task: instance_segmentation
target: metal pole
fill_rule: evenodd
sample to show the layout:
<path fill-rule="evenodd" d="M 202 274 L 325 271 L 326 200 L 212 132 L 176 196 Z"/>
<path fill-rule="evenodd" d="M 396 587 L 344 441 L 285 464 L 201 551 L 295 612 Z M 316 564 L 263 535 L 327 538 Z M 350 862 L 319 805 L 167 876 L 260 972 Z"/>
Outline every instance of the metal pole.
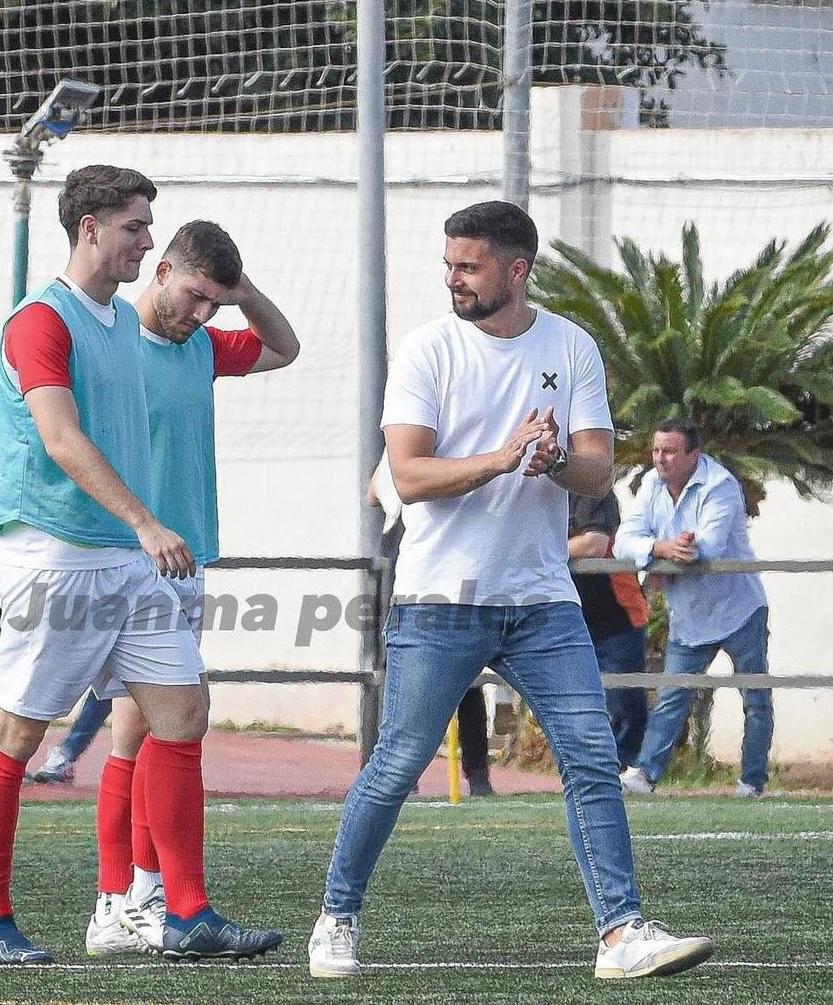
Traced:
<path fill-rule="evenodd" d="M 383 515 L 380 507 L 371 507 L 366 501 L 367 486 L 384 447 L 380 424 L 387 371 L 385 237 L 384 143 L 385 121 L 384 71 L 385 65 L 385 14 L 383 0 L 363 0 L 357 7 L 358 31 L 358 213 L 360 409 L 359 422 L 359 443 L 360 554 L 364 557 L 380 556 Z M 379 625 L 374 625 L 363 632 L 360 659 L 362 668 L 372 668 L 381 679 L 381 656 L 378 643 Z M 371 575 L 362 575 L 362 594 L 369 597 L 375 593 Z M 364 708 L 364 719 L 370 709 Z"/>
<path fill-rule="evenodd" d="M 13 196 L 14 225 L 12 271 L 12 307 L 16 306 L 26 295 L 29 263 L 29 222 L 31 199 L 31 179 L 42 158 L 38 144 L 24 137 L 18 137 L 13 148 L 3 151 L 3 155 L 9 164 L 16 181 Z"/>
<path fill-rule="evenodd" d="M 529 150 L 531 69 L 532 61 L 532 0 L 507 0 L 505 8 L 505 29 L 503 83 L 503 101 L 504 199 L 528 210 L 530 158 Z"/>
<path fill-rule="evenodd" d="M 99 86 L 70 78 L 61 78 L 48 97 L 26 121 L 14 141 L 14 146 L 1 152 L 16 180 L 14 196 L 14 244 L 12 306 L 16 306 L 26 293 L 28 273 L 29 233 L 29 216 L 31 197 L 31 179 L 43 156 L 40 144 L 52 140 L 65 138 L 72 130 L 87 118 L 87 111 L 93 104 L 101 90 Z"/>
<path fill-rule="evenodd" d="M 366 574 L 364 582 L 370 577 L 373 584 L 373 622 L 370 630 L 365 629 L 362 635 L 363 661 L 366 668 L 373 670 L 373 678 L 362 683 L 360 694 L 359 717 L 359 730 L 358 734 L 362 767 L 369 759 L 378 737 L 378 730 L 381 713 L 381 701 L 384 685 L 384 664 L 382 648 L 382 626 L 385 614 L 384 609 L 389 598 L 385 588 L 388 581 L 387 569 L 378 568 Z"/>
<path fill-rule="evenodd" d="M 27 291 L 29 256 L 29 222 L 31 195 L 31 184 L 29 180 L 18 179 L 15 186 L 14 201 L 14 236 L 13 259 L 12 292 L 12 305 L 13 309 L 25 296 Z"/>

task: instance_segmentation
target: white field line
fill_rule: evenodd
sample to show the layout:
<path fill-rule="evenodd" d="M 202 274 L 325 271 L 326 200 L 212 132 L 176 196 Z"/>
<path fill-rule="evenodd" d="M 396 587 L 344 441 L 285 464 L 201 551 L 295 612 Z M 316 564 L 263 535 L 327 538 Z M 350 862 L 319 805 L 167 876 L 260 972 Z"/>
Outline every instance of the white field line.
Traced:
<path fill-rule="evenodd" d="M 687 841 L 710 840 L 733 841 L 772 841 L 793 840 L 808 841 L 813 840 L 826 841 L 833 840 L 833 831 L 760 832 L 746 831 L 718 831 L 714 832 L 701 832 L 658 834 L 632 834 L 632 841 Z"/>
<path fill-rule="evenodd" d="M 159 963 L 117 963 L 31 964 L 24 967 L 11 967 L 5 970 L 6 974 L 25 971 L 148 971 L 157 970 L 174 971 L 185 974 L 191 969 L 238 970 L 251 971 L 266 970 L 307 971 L 307 963 L 264 962 L 240 964 L 217 962 Z M 362 964 L 363 971 L 397 971 L 489 970 L 493 971 L 560 970 L 593 969 L 592 961 L 493 962 L 438 961 L 434 962 L 395 963 L 378 963 Z M 833 961 L 822 960 L 765 962 L 751 961 L 718 961 L 705 962 L 704 967 L 713 969 L 786 970 L 833 970 Z"/>
<path fill-rule="evenodd" d="M 207 802 L 205 810 L 207 815 L 221 815 L 248 812 L 268 812 L 277 814 L 300 811 L 314 813 L 326 813 L 340 810 L 343 800 L 329 802 L 309 803 L 289 800 L 284 802 L 266 803 L 225 803 Z M 823 802 L 813 804 L 799 801 L 776 801 L 766 797 L 754 804 L 765 811 L 788 810 L 803 813 L 833 813 L 833 801 L 828 798 Z M 90 811 L 90 803 L 63 802 L 57 803 L 23 802 L 22 812 L 48 815 L 52 813 L 88 815 Z M 474 809 L 482 809 L 484 805 L 464 802 L 455 806 L 444 800 L 430 800 L 412 801 L 408 800 L 402 809 L 406 813 L 440 809 L 462 814 Z M 494 804 L 496 812 L 515 809 L 550 812 L 563 810 L 563 797 L 556 800 L 536 801 L 513 800 Z M 655 802 L 647 801 L 629 804 L 630 813 L 651 812 L 658 806 L 669 809 L 679 807 L 679 802 L 661 798 Z M 726 806 L 741 807 L 741 800 L 716 795 L 714 799 L 725 802 Z"/>
<path fill-rule="evenodd" d="M 749 831 L 710 831 L 698 832 L 631 834 L 632 842 L 686 842 L 709 841 L 763 842 L 780 841 L 833 841 L 833 831 L 787 831 L 771 832 Z M 396 830 L 410 833 L 425 832 L 457 832 L 468 830 L 481 832 L 511 830 L 516 832 L 538 830 L 540 825 L 524 824 L 513 821 L 503 821 L 494 824 L 479 822 L 442 825 L 417 824 L 405 822 L 399 824 Z M 568 841 L 568 835 L 561 834 L 553 837 Z M 222 843 L 222 839 L 215 839 L 214 843 Z M 262 833 L 258 830 L 246 833 Z"/>
<path fill-rule="evenodd" d="M 819 831 L 769 832 L 747 831 L 715 831 L 675 833 L 631 834 L 632 843 L 688 842 L 719 841 L 730 842 L 829 841 L 833 840 L 833 831 Z M 537 830 L 538 828 L 530 824 L 525 825 L 509 822 L 494 824 L 480 822 L 470 824 L 422 826 L 405 823 L 399 824 L 397 831 L 413 833 L 424 832 L 458 832 L 462 830 L 469 830 L 482 832 L 512 830 Z M 247 836 L 318 833 L 308 828 L 297 826 L 275 826 L 267 829 L 237 829 L 229 836 L 209 837 L 208 844 L 212 847 L 217 847 L 236 844 L 239 838 Z M 87 835 L 87 830 L 71 830 L 64 828 L 60 832 L 33 830 L 29 835 L 66 837 Z M 562 834 L 553 837 L 567 841 L 569 836 Z"/>

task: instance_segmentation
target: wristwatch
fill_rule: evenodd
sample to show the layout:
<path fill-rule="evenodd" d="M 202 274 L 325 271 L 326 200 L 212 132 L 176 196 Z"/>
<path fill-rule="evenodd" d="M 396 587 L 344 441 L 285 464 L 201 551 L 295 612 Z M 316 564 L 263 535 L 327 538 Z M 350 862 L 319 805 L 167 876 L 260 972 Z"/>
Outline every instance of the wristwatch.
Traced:
<path fill-rule="evenodd" d="M 548 464 L 545 472 L 549 477 L 553 478 L 562 473 L 567 466 L 569 460 L 567 451 L 562 447 L 559 446 L 558 451 L 552 458 Z"/>

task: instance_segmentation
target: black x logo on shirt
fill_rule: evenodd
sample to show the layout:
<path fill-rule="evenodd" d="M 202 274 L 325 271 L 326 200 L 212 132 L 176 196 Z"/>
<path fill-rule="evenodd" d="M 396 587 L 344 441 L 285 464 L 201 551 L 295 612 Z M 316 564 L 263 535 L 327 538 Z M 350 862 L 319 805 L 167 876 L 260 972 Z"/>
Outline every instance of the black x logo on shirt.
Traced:
<path fill-rule="evenodd" d="M 541 372 L 544 379 L 542 386 L 542 389 L 550 388 L 556 391 L 557 387 L 555 381 L 558 375 L 556 371 L 549 375 L 545 372 Z"/>

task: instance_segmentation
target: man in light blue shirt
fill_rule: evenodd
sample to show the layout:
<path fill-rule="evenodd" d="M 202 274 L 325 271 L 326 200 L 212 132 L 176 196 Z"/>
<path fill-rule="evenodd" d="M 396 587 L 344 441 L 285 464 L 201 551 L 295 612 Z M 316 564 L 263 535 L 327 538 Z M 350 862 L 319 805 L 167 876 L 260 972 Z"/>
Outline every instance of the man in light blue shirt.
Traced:
<path fill-rule="evenodd" d="M 745 505 L 740 485 L 728 470 L 702 451 L 698 429 L 690 420 L 667 420 L 659 425 L 653 443 L 654 470 L 645 476 L 631 512 L 617 530 L 613 551 L 617 558 L 634 560 L 641 569 L 660 558 L 683 565 L 722 558 L 749 560 L 754 558 L 748 539 Z M 767 672 L 768 602 L 757 574 L 719 574 L 666 576 L 664 590 L 669 612 L 669 637 L 664 668 L 667 673 L 703 673 L 721 648 L 729 655 L 738 673 L 763 673 Z M 693 692 L 686 688 L 661 689 L 649 717 L 645 737 L 635 765 L 624 772 L 621 783 L 626 791 L 650 793 L 665 770 L 688 713 Z M 742 690 L 745 720 L 741 776 L 735 793 L 746 796 L 761 794 L 767 779 L 767 761 L 774 726 L 770 690 Z"/>

